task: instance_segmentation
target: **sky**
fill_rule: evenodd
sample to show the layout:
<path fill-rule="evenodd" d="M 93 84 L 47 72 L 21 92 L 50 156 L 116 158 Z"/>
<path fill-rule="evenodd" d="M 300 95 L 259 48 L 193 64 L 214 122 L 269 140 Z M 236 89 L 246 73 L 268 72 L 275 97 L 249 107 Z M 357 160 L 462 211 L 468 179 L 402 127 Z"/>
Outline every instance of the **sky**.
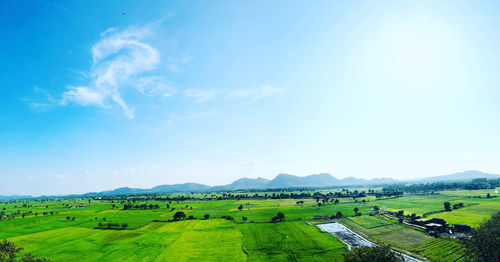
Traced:
<path fill-rule="evenodd" d="M 222 186 L 242 177 L 271 179 L 281 172 L 302 176 L 324 172 L 342 178 L 353 176 L 360 178 L 388 177 L 402 179 L 441 175 L 473 169 L 500 174 L 500 50 L 500 3 L 492 1 L 146 1 L 0 1 L 0 195 L 23 194 L 33 195 L 81 193 L 127 187 L 150 188 L 157 185 L 193 182 Z"/>

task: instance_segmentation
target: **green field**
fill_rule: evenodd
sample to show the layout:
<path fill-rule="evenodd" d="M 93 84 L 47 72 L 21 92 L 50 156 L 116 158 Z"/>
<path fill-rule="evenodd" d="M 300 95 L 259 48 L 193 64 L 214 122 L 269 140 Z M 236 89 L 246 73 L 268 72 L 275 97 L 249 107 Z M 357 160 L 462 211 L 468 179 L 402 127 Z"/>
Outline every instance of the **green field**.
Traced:
<path fill-rule="evenodd" d="M 341 261 L 341 256 L 345 251 L 345 246 L 341 242 L 327 234 L 321 232 L 315 227 L 300 221 L 294 222 L 247 224 L 236 224 L 228 220 L 214 219 L 207 220 L 191 220 L 167 223 L 163 222 L 153 222 L 142 228 L 135 230 L 98 230 L 79 227 L 68 227 L 29 234 L 11 238 L 18 245 L 41 256 L 60 261 L 77 260 L 85 256 L 85 261 L 248 261 L 298 260 L 319 261 Z"/>
<path fill-rule="evenodd" d="M 445 191 L 440 191 L 438 195 L 421 196 L 419 195 L 406 195 L 402 197 L 394 199 L 380 200 L 370 202 L 371 205 L 375 204 L 381 208 L 392 211 L 396 211 L 403 210 L 405 214 L 410 214 L 414 213 L 420 216 L 424 216 L 427 218 L 441 218 L 446 220 L 449 224 L 460 223 L 468 224 L 476 228 L 482 221 L 489 218 L 494 213 L 500 210 L 500 195 L 493 189 L 488 190 L 467 190 Z M 447 212 L 444 209 L 443 202 L 449 202 L 452 204 L 463 203 L 465 207 Z M 489 193 L 496 197 L 487 199 L 486 196 Z M 476 197 L 481 196 L 481 198 Z"/>
<path fill-rule="evenodd" d="M 361 233 L 375 241 L 380 241 L 389 244 L 394 247 L 406 250 L 425 257 L 433 261 L 462 261 L 464 253 L 463 247 L 457 241 L 442 237 L 437 239 L 428 235 L 425 231 L 416 229 L 413 227 L 398 223 L 395 223 L 379 216 L 372 217 L 366 216 L 365 218 L 361 217 L 342 219 L 342 222 L 354 230 Z"/>
<path fill-rule="evenodd" d="M 492 190 L 460 191 L 442 191 L 433 196 L 410 195 L 389 199 L 377 199 L 372 196 L 357 199 L 341 198 L 339 204 L 327 203 L 319 207 L 315 199 L 261 199 L 203 200 L 203 194 L 185 194 L 200 200 L 162 201 L 144 198 L 134 199 L 97 200 L 85 198 L 68 198 L 21 201 L 8 201 L 0 203 L 0 208 L 5 215 L 0 223 L 0 239 L 7 237 L 28 252 L 57 261 L 69 261 L 84 257 L 86 261 L 286 261 L 341 261 L 346 248 L 341 241 L 305 222 L 309 219 L 313 224 L 327 221 L 339 211 L 343 214 L 342 222 L 356 231 L 375 241 L 380 241 L 402 250 L 406 250 L 434 261 L 453 261 L 462 259 L 464 249 L 459 242 L 443 237 L 437 239 L 428 235 L 425 231 L 401 224 L 379 216 L 367 216 L 371 208 L 376 205 L 383 209 L 395 211 L 404 210 L 405 214 L 415 214 L 442 218 L 451 223 L 465 223 L 475 226 L 500 209 L 500 197 L 488 198 L 483 197 Z M 160 208 L 140 210 L 122 210 L 125 203 L 156 205 Z M 466 207 L 446 212 L 442 210 L 444 201 L 455 203 L 463 202 Z M 180 210 L 193 218 L 182 221 L 172 222 L 174 214 Z M 271 223 L 271 219 L 278 211 L 285 214 L 285 222 Z M 99 224 L 113 223 L 119 225 L 118 229 L 99 229 Z M 362 216 L 355 216 L 354 208 L 358 209 Z M 231 216 L 233 220 L 221 219 L 226 216 Z M 209 214 L 209 219 L 204 219 L 205 214 Z M 242 210 L 237 209 L 241 204 Z"/>

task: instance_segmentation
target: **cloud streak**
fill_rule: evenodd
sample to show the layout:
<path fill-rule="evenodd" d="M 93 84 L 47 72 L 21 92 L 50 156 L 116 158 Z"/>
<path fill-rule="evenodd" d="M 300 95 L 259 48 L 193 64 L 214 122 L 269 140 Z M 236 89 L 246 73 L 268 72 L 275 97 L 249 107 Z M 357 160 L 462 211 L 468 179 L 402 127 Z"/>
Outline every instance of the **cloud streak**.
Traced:
<path fill-rule="evenodd" d="M 240 89 L 235 90 L 228 93 L 227 97 L 231 98 L 248 99 L 253 100 L 255 101 L 265 97 L 273 96 L 281 93 L 285 91 L 285 89 L 272 87 L 271 85 L 262 85 L 262 86 L 254 88 Z"/>
<path fill-rule="evenodd" d="M 122 97 L 122 92 L 124 88 L 132 86 L 144 94 L 149 95 L 165 95 L 174 92 L 168 88 L 161 77 L 153 76 L 145 76 L 145 74 L 156 69 L 162 60 L 159 51 L 145 41 L 154 35 L 153 24 L 142 27 L 131 27 L 123 31 L 119 31 L 115 28 L 111 28 L 102 33 L 100 41 L 93 45 L 91 51 L 93 60 L 93 64 L 88 75 L 88 84 L 80 86 L 69 86 L 62 96 L 61 105 L 72 103 L 78 104 L 82 106 L 89 106 L 108 107 L 109 103 L 118 105 L 128 118 L 134 118 L 134 107 L 129 106 Z"/>
<path fill-rule="evenodd" d="M 224 91 L 220 90 L 202 89 L 188 89 L 183 92 L 184 97 L 193 99 L 197 103 L 202 103 L 217 97 L 218 96 L 224 97 L 230 100 L 245 99 L 254 102 L 263 98 L 272 96 L 277 95 L 285 91 L 285 89 L 272 87 L 271 85 L 263 85 L 259 87 L 247 88 L 243 88 L 234 90 Z"/>

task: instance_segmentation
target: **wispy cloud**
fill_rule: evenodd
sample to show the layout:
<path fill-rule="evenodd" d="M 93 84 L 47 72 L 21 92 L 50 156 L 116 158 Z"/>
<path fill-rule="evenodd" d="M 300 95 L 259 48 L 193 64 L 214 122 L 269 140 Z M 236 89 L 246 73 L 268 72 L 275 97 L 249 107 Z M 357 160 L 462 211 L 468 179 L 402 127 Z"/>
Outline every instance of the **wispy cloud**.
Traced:
<path fill-rule="evenodd" d="M 27 97 L 21 98 L 21 101 L 27 104 L 33 110 L 37 112 L 42 112 L 51 109 L 54 105 L 58 103 L 57 99 L 54 98 L 51 94 L 40 88 L 36 85 L 34 85 L 33 90 L 34 97 Z"/>
<path fill-rule="evenodd" d="M 249 88 L 243 88 L 230 91 L 226 91 L 209 89 L 188 89 L 183 92 L 184 96 L 188 98 L 192 98 L 198 103 L 202 103 L 212 99 L 218 96 L 222 96 L 231 100 L 238 99 L 246 99 L 253 102 L 261 99 L 265 97 L 273 96 L 281 93 L 285 91 L 285 89 L 272 87 L 271 85 L 263 85 L 259 87 Z"/>
<path fill-rule="evenodd" d="M 183 70 L 182 66 L 188 63 L 192 58 L 188 53 L 184 53 L 183 55 L 176 57 L 172 57 L 172 56 L 167 58 L 167 67 L 169 71 L 176 73 L 181 73 L 184 71 Z"/>
<path fill-rule="evenodd" d="M 65 105 L 69 103 L 74 103 L 83 106 L 92 106 L 107 107 L 109 103 L 118 105 L 123 111 L 128 118 L 134 118 L 134 107 L 128 105 L 122 97 L 123 89 L 127 87 L 133 87 L 137 89 L 142 93 L 146 95 L 159 95 L 168 96 L 175 92 L 166 83 L 164 78 L 157 76 L 146 75 L 156 69 L 161 61 L 160 52 L 146 41 L 155 35 L 154 28 L 158 23 L 152 23 L 142 27 L 131 27 L 121 31 L 115 28 L 110 28 L 101 34 L 101 38 L 97 43 L 92 46 L 91 52 L 93 60 L 93 64 L 88 75 L 88 84 L 77 86 L 69 86 L 67 91 L 62 94 L 61 104 Z"/>
<path fill-rule="evenodd" d="M 184 91 L 184 95 L 185 97 L 194 99 L 197 103 L 202 103 L 207 101 L 215 97 L 215 96 L 220 92 L 216 90 L 204 89 L 189 89 Z"/>
<path fill-rule="evenodd" d="M 171 86 L 166 78 L 161 76 L 149 76 L 138 79 L 137 84 L 137 89 L 143 94 L 147 96 L 161 96 L 170 97 L 176 94 L 177 90 Z"/>
<path fill-rule="evenodd" d="M 67 86 L 56 103 L 63 106 L 70 104 L 76 104 L 82 106 L 93 106 L 103 108 L 119 107 L 127 117 L 131 119 L 135 117 L 135 107 L 123 99 L 125 90 L 132 89 L 145 96 L 156 97 L 169 97 L 180 95 L 196 103 L 203 103 L 216 98 L 220 98 L 228 100 L 245 99 L 252 102 L 267 97 L 276 95 L 284 91 L 284 89 L 266 85 L 250 88 L 242 88 L 234 90 L 210 89 L 190 89 L 178 90 L 166 77 L 167 72 L 179 74 L 183 72 L 183 66 L 192 59 L 188 52 L 181 53 L 176 55 L 167 55 L 163 59 L 160 52 L 153 44 L 160 29 L 161 20 L 140 27 L 136 26 L 121 30 L 117 28 L 109 28 L 100 34 L 100 39 L 92 46 L 91 51 L 93 62 L 91 68 L 86 72 L 77 71 L 83 78 L 79 84 Z M 32 108 L 45 106 L 46 104 L 32 103 Z"/>
<path fill-rule="evenodd" d="M 230 92 L 226 95 L 230 98 L 240 98 L 254 100 L 258 100 L 262 98 L 276 95 L 281 93 L 285 91 L 285 89 L 272 87 L 271 85 L 261 85 L 263 86 L 253 88 L 239 89 Z"/>

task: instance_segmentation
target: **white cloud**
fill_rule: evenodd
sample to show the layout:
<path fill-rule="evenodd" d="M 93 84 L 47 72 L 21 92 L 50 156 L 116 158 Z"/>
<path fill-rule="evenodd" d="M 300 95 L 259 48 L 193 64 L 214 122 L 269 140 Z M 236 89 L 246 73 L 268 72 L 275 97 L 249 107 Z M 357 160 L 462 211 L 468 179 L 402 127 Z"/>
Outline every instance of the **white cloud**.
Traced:
<path fill-rule="evenodd" d="M 163 77 L 157 76 L 149 76 L 138 79 L 137 83 L 137 87 L 140 92 L 145 95 L 150 96 L 161 96 L 170 97 L 176 94 L 177 90 L 169 85 L 167 80 Z"/>
<path fill-rule="evenodd" d="M 244 99 L 254 101 L 281 93 L 284 89 L 272 87 L 271 85 L 264 85 L 255 88 L 239 89 L 232 91 L 225 91 L 210 89 L 189 89 L 179 92 L 164 76 L 165 72 L 179 73 L 183 71 L 182 66 L 191 60 L 191 56 L 186 52 L 177 55 L 167 56 L 163 59 L 159 51 L 150 43 L 157 39 L 157 32 L 163 19 L 141 27 L 130 27 L 124 30 L 120 30 L 116 28 L 109 28 L 100 35 L 100 40 L 92 46 L 91 51 L 93 63 L 89 71 L 80 73 L 84 78 L 82 84 L 68 86 L 57 103 L 64 106 L 71 103 L 83 106 L 93 106 L 105 108 L 119 107 L 128 118 L 135 118 L 135 108 L 126 102 L 123 95 L 126 89 L 133 89 L 145 96 L 156 97 L 170 97 L 180 93 L 184 97 L 191 99 L 196 103 L 202 103 L 215 98 Z M 32 108 L 41 108 L 44 104 L 33 104 Z"/>
<path fill-rule="evenodd" d="M 179 57 L 169 57 L 167 60 L 167 69 L 172 72 L 175 73 L 182 73 L 183 71 L 184 70 L 180 67 L 188 62 L 193 58 L 188 54 L 187 53 Z"/>
<path fill-rule="evenodd" d="M 91 105 L 104 106 L 105 94 L 95 91 L 90 88 L 86 87 L 72 87 L 68 87 L 69 90 L 63 93 L 63 98 L 61 102 L 64 105 L 69 102 L 73 102 L 85 106 Z"/>
<path fill-rule="evenodd" d="M 88 84 L 83 86 L 69 86 L 67 91 L 62 94 L 61 104 L 75 103 L 84 106 L 93 106 L 106 107 L 109 102 L 116 104 L 120 107 L 128 118 L 134 118 L 134 108 L 129 106 L 122 97 L 122 93 L 123 89 L 130 86 L 135 88 L 145 95 L 160 95 L 167 96 L 173 92 L 163 80 L 163 78 L 155 76 L 142 76 L 146 73 L 150 73 L 157 68 L 161 61 L 161 57 L 159 51 L 146 42 L 148 39 L 154 36 L 153 26 L 157 23 L 153 23 L 142 27 L 131 27 L 125 30 L 121 31 L 115 28 L 110 28 L 101 34 L 101 39 L 92 48 L 93 65 L 88 75 Z"/>
<path fill-rule="evenodd" d="M 214 98 L 218 95 L 220 95 L 230 99 L 247 99 L 251 101 L 256 101 L 262 98 L 276 95 L 281 93 L 285 91 L 285 89 L 272 87 L 271 85 L 264 85 L 254 88 L 244 88 L 231 91 L 226 91 L 207 89 L 189 89 L 183 92 L 184 96 L 190 98 L 194 98 L 197 103 L 202 103 Z"/>
<path fill-rule="evenodd" d="M 218 92 L 217 90 L 211 90 L 193 89 L 189 89 L 184 92 L 184 96 L 186 97 L 195 99 L 196 102 L 199 103 L 205 102 L 215 97 Z"/>

